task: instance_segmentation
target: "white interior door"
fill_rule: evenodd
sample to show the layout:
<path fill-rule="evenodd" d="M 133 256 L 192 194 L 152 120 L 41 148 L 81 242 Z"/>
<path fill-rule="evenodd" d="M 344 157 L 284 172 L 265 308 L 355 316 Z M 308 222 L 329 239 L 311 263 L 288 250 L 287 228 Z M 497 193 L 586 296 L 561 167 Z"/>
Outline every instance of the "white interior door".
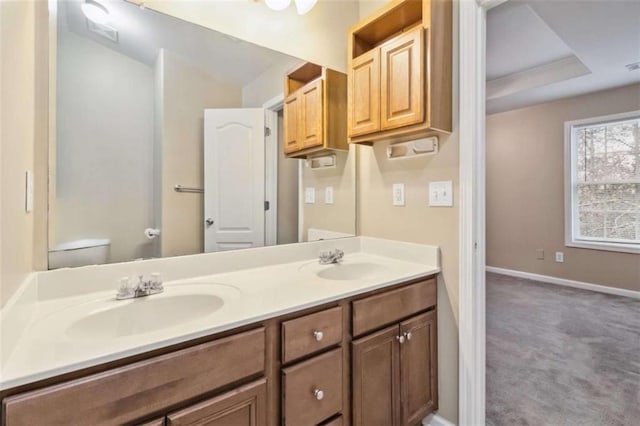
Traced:
<path fill-rule="evenodd" d="M 205 251 L 210 252 L 265 246 L 265 217 L 264 212 L 265 190 L 265 118 L 264 110 L 260 108 L 246 108 L 244 109 L 205 109 L 204 178 L 205 200 L 205 223 L 204 227 Z"/>

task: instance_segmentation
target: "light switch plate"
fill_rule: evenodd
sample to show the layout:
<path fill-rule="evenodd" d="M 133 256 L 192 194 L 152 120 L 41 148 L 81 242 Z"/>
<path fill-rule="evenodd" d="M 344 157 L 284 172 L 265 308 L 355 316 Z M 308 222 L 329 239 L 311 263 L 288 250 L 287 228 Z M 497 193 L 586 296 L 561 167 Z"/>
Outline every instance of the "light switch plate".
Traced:
<path fill-rule="evenodd" d="M 334 190 L 332 186 L 329 186 L 325 188 L 325 204 L 334 204 Z"/>
<path fill-rule="evenodd" d="M 564 261 L 564 253 L 562 252 L 556 252 L 555 255 L 555 261 L 558 263 L 563 263 Z"/>
<path fill-rule="evenodd" d="M 429 187 L 429 206 L 446 207 L 453 207 L 453 186 L 452 181 L 440 181 L 438 182 L 430 182 Z"/>
<path fill-rule="evenodd" d="M 34 196 L 33 177 L 33 173 L 30 171 L 26 171 L 25 176 L 25 210 L 28 214 L 33 211 Z"/>
<path fill-rule="evenodd" d="M 305 188 L 305 203 L 310 204 L 314 204 L 315 202 L 315 188 L 313 187 L 309 187 Z"/>
<path fill-rule="evenodd" d="M 405 206 L 405 188 L 404 184 L 400 183 L 396 184 L 393 184 L 392 193 L 392 201 L 394 206 Z"/>

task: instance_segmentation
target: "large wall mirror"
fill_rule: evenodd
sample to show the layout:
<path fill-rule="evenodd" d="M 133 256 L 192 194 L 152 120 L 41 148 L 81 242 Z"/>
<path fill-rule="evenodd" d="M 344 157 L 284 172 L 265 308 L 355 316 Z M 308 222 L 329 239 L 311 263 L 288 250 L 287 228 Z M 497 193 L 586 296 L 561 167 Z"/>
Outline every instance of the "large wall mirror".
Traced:
<path fill-rule="evenodd" d="M 51 67 L 52 101 L 51 122 L 56 125 L 51 137 L 49 217 L 49 269 L 292 243 L 356 235 L 355 150 L 336 152 L 334 167 L 312 168 L 312 161 L 287 158 L 283 150 L 283 123 L 282 100 L 285 72 L 301 64 L 302 60 L 120 0 L 100 0 L 98 7 L 108 9 L 109 22 L 90 16 L 86 1 L 62 0 L 50 2 L 55 11 L 55 47 Z M 303 196 L 307 187 L 316 190 L 313 204 Z"/>

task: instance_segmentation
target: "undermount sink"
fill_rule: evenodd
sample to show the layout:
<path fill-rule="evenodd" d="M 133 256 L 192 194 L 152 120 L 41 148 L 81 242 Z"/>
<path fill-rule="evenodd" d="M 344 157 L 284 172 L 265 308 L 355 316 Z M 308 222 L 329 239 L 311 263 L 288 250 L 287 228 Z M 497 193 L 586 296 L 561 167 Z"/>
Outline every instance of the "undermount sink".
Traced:
<path fill-rule="evenodd" d="M 331 280 L 356 280 L 369 278 L 373 277 L 386 269 L 383 266 L 369 262 L 345 261 L 346 262 L 325 265 L 321 265 L 316 262 L 303 266 L 303 269 L 310 269 L 320 278 Z"/>
<path fill-rule="evenodd" d="M 113 306 L 90 314 L 72 323 L 67 330 L 67 336 L 74 338 L 114 338 L 146 333 L 177 325 L 206 316 L 220 309 L 224 304 L 223 298 L 209 294 L 194 294 L 192 295 L 178 295 L 160 298 L 155 298 L 151 296 L 120 302 Z"/>

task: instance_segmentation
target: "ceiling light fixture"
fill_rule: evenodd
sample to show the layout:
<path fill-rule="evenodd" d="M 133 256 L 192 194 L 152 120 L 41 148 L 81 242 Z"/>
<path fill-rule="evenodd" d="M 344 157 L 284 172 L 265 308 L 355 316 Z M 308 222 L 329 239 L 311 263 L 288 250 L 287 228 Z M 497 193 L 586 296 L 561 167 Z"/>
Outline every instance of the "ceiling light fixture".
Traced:
<path fill-rule="evenodd" d="M 104 25 L 108 23 L 109 19 L 109 11 L 106 7 L 99 3 L 93 0 L 86 0 L 81 6 L 82 11 L 86 18 L 93 22 L 97 24 Z"/>
<path fill-rule="evenodd" d="M 299 15 L 303 15 L 307 13 L 314 7 L 318 0 L 295 0 L 296 8 Z"/>
<path fill-rule="evenodd" d="M 286 9 L 291 4 L 291 0 L 265 0 L 266 5 L 271 9 L 276 11 L 280 11 Z"/>
<path fill-rule="evenodd" d="M 307 13 L 313 9 L 318 0 L 294 0 L 298 14 L 303 15 Z M 284 10 L 290 6 L 292 0 L 265 0 L 266 5 L 271 9 L 276 11 L 280 11 Z"/>

